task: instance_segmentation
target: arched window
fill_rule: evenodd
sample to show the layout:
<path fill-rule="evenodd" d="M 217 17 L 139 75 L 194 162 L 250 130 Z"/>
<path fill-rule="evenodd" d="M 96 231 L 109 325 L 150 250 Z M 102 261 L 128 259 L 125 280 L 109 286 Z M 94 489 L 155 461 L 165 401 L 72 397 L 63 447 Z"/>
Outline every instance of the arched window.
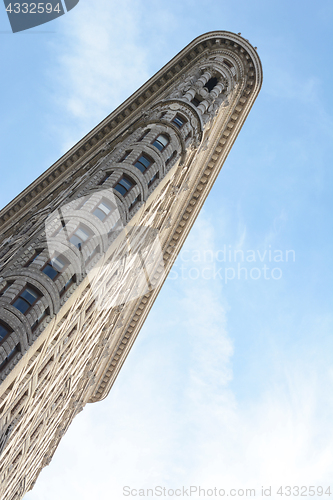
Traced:
<path fill-rule="evenodd" d="M 57 256 L 48 261 L 42 270 L 42 272 L 52 279 L 53 280 L 62 272 L 68 263 L 63 257 Z"/>
<path fill-rule="evenodd" d="M 134 164 L 134 166 L 140 170 L 143 174 L 154 162 L 150 157 L 144 154 L 142 154 Z"/>
<path fill-rule="evenodd" d="M 168 136 L 164 134 L 160 134 L 154 141 L 152 144 L 160 151 L 162 151 L 169 143 L 169 138 Z"/>
<path fill-rule="evenodd" d="M 12 305 L 17 309 L 23 314 L 25 314 L 37 301 L 37 300 L 41 298 L 41 294 L 31 287 L 27 286 L 15 300 Z"/>
<path fill-rule="evenodd" d="M 110 203 L 109 204 L 106 200 L 102 200 L 97 207 L 93 210 L 93 214 L 97 217 L 102 221 L 109 215 L 113 208 Z"/>
<path fill-rule="evenodd" d="M 172 122 L 175 126 L 176 125 L 180 130 L 183 126 L 187 121 L 184 117 L 178 114 L 173 118 Z"/>
<path fill-rule="evenodd" d="M 8 335 L 13 331 L 9 328 L 9 326 L 3 323 L 0 323 L 0 342 Z"/>
<path fill-rule="evenodd" d="M 217 84 L 218 82 L 218 79 L 215 77 L 213 77 L 208 80 L 204 86 L 210 93 Z"/>
<path fill-rule="evenodd" d="M 130 177 L 123 176 L 119 181 L 114 187 L 114 189 L 124 196 L 128 193 L 128 192 L 135 184 L 136 183 L 129 178 Z"/>
<path fill-rule="evenodd" d="M 84 243 L 88 241 L 92 236 L 92 234 L 88 229 L 84 228 L 80 225 L 74 232 L 69 239 L 70 242 L 80 250 Z"/>

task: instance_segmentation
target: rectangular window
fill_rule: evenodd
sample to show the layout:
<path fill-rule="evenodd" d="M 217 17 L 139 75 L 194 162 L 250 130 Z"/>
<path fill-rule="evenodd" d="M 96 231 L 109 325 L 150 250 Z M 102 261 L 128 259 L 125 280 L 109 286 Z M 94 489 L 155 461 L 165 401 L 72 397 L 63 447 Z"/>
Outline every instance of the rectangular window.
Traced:
<path fill-rule="evenodd" d="M 10 281 L 8 282 L 7 282 L 6 286 L 2 289 L 0 293 L 0 297 L 7 291 L 14 282 L 15 281 Z"/>
<path fill-rule="evenodd" d="M 166 165 L 168 165 L 176 156 L 177 155 L 177 151 L 174 151 L 167 159 L 166 161 Z"/>
<path fill-rule="evenodd" d="M 135 184 L 132 180 L 127 177 L 124 176 L 114 187 L 114 189 L 124 196 L 128 193 L 128 192 Z"/>
<path fill-rule="evenodd" d="M 161 151 L 166 148 L 169 143 L 169 138 L 168 136 L 164 134 L 161 134 L 154 140 L 153 145 L 155 147 L 160 151 Z"/>
<path fill-rule="evenodd" d="M 99 245 L 94 249 L 93 249 L 86 259 L 85 262 L 85 264 L 88 264 L 100 251 L 100 247 Z"/>
<path fill-rule="evenodd" d="M 32 326 L 32 331 L 34 331 L 43 321 L 50 313 L 49 308 L 48 308 L 42 312 L 39 316 L 35 322 Z"/>
<path fill-rule="evenodd" d="M 153 161 L 151 158 L 144 154 L 142 154 L 134 164 L 134 166 L 140 170 L 143 173 L 152 165 Z"/>
<path fill-rule="evenodd" d="M 52 279 L 53 280 L 63 271 L 66 266 L 67 262 L 66 263 L 63 257 L 57 256 L 48 261 L 42 270 L 42 272 Z"/>
<path fill-rule="evenodd" d="M 70 242 L 80 250 L 83 244 L 92 236 L 90 232 L 87 229 L 83 229 L 82 227 L 78 227 L 69 239 Z"/>
<path fill-rule="evenodd" d="M 97 217 L 102 221 L 107 217 L 112 210 L 112 206 L 108 203 L 105 201 L 101 201 L 98 206 L 94 209 L 93 214 Z"/>
<path fill-rule="evenodd" d="M 7 335 L 9 335 L 12 331 L 8 326 L 0 323 L 0 341 L 4 339 Z"/>
<path fill-rule="evenodd" d="M 123 225 L 121 219 L 118 219 L 116 222 L 109 231 L 108 234 L 109 238 L 110 236 L 114 236 L 116 233 L 116 231 L 118 231 L 123 228 Z"/>
<path fill-rule="evenodd" d="M 4 370 L 10 361 L 14 358 L 15 354 L 21 351 L 21 348 L 20 344 L 17 344 L 8 355 L 2 362 L 0 365 L 0 371 Z"/>
<path fill-rule="evenodd" d="M 172 121 L 172 123 L 178 127 L 180 130 L 184 124 L 185 124 L 187 120 L 183 117 L 182 116 L 177 114 Z"/>
<path fill-rule="evenodd" d="M 196 96 L 191 100 L 191 103 L 197 107 L 198 105 L 199 107 L 199 105 L 203 99 L 201 96 L 198 95 L 194 95 Z"/>
<path fill-rule="evenodd" d="M 16 299 L 12 305 L 16 308 L 23 314 L 25 314 L 37 301 L 41 296 L 38 292 L 30 287 L 26 287 L 21 293 L 17 299 Z"/>

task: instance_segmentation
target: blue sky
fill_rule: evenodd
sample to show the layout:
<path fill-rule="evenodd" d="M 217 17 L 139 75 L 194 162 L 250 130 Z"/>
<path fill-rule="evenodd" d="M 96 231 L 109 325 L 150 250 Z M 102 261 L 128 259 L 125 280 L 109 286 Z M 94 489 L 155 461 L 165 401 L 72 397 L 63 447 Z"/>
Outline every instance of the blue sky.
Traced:
<path fill-rule="evenodd" d="M 242 0 L 235 2 L 124 0 L 82 1 L 67 15 L 33 30 L 12 35 L 5 10 L 0 8 L 2 73 L 1 86 L 1 172 L 0 201 L 5 205 L 194 38 L 212 29 L 239 32 L 258 48 L 265 76 L 262 90 L 181 253 L 107 400 L 87 407 L 75 420 L 55 454 L 51 465 L 43 471 L 34 490 L 26 495 L 26 500 L 122 499 L 125 484 L 133 488 L 151 488 L 159 484 L 171 488 L 193 484 L 204 487 L 255 488 L 286 485 L 329 485 L 332 480 L 333 411 L 331 215 L 332 175 L 332 9 L 332 2 Z M 238 280 L 234 250 L 257 256 L 255 261 L 240 262 L 244 269 Z M 232 260 L 220 262 L 223 249 L 231 250 Z M 269 250 L 272 256 L 283 255 L 283 261 L 269 261 Z M 285 261 L 286 251 L 293 251 L 296 258 Z M 208 249 L 216 256 L 203 260 Z"/>

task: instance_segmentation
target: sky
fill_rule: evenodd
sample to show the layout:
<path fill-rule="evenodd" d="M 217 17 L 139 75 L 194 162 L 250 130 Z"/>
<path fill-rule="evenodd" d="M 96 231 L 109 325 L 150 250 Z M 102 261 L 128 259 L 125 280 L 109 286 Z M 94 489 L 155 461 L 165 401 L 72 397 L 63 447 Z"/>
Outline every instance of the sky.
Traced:
<path fill-rule="evenodd" d="M 240 33 L 256 47 L 263 64 L 264 84 L 211 192 L 107 399 L 85 407 L 69 428 L 48 467 L 43 470 L 34 489 L 25 496 L 25 500 L 121 500 L 160 486 L 175 494 L 183 489 L 195 499 L 214 495 L 214 488 L 227 496 L 246 497 L 246 489 L 255 489 L 256 497 L 284 498 L 292 486 L 294 496 L 303 485 L 307 497 L 310 486 L 333 489 L 332 233 L 332 67 L 332 3 L 328 1 L 251 0 L 203 2 L 188 0 L 161 2 L 150 0 L 81 0 L 73 10 L 48 24 L 12 35 L 4 7 L 0 7 L 0 42 L 2 77 L 0 83 L 0 166 L 1 172 L 0 199 L 2 208 L 147 80 L 194 38 L 213 29 Z M 321 490 L 316 489 L 314 498 L 319 498 Z"/>

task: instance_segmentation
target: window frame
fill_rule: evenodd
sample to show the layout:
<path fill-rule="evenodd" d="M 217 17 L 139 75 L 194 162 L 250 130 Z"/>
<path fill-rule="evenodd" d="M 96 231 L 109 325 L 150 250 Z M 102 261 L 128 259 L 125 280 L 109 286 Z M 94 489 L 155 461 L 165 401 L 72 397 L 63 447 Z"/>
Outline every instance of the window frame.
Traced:
<path fill-rule="evenodd" d="M 21 346 L 20 341 L 11 351 L 6 357 L 0 364 L 0 373 L 4 371 L 10 362 L 15 356 L 18 352 L 21 352 Z M 0 342 L 1 344 L 1 340 Z"/>
<path fill-rule="evenodd" d="M 88 228 L 83 224 L 79 224 L 76 229 L 72 232 L 68 238 L 69 243 L 70 243 L 74 246 L 80 251 L 83 247 L 94 235 L 94 233 Z M 80 229 L 88 234 L 88 238 L 85 240 L 83 240 L 76 234 L 77 229 L 78 230 Z M 82 244 L 79 243 L 79 246 L 78 246 L 70 240 L 74 235 L 79 239 L 81 239 L 82 240 Z"/>
<path fill-rule="evenodd" d="M 0 338 L 0 345 L 12 332 L 13 334 L 13 329 L 6 323 L 2 320 L 0 320 L 0 327 L 1 327 L 7 332 L 4 336 Z"/>
<path fill-rule="evenodd" d="M 6 285 L 1 289 L 0 294 L 0 298 L 4 295 L 9 288 L 14 284 L 15 280 L 11 280 L 7 281 L 6 279 Z"/>
<path fill-rule="evenodd" d="M 29 313 L 32 309 L 43 296 L 43 294 L 35 287 L 29 283 L 30 284 L 27 284 L 11 302 L 11 305 L 16 309 L 22 314 L 25 316 Z M 29 289 L 29 288 L 38 295 L 35 301 L 34 301 L 31 305 L 28 300 L 21 297 L 25 290 Z M 28 308 L 24 313 L 17 308 L 14 304 L 19 298 L 28 304 L 29 304 Z"/>
<path fill-rule="evenodd" d="M 177 157 L 178 152 L 176 151 L 178 150 L 174 150 L 171 155 L 167 158 L 165 162 L 165 166 L 169 165 L 172 160 Z"/>
<path fill-rule="evenodd" d="M 118 193 L 125 198 L 129 192 L 130 192 L 132 188 L 138 184 L 129 176 L 123 174 L 122 176 L 113 187 L 117 192 Z M 123 179 L 124 179 L 130 182 L 131 184 L 130 188 L 127 190 L 126 190 L 125 194 L 123 194 L 115 187 L 119 184 L 125 189 L 127 189 L 121 184 L 120 183 Z"/>
<path fill-rule="evenodd" d="M 210 93 L 215 87 L 218 84 L 219 80 L 215 75 L 215 77 L 211 77 L 205 84 L 203 88 L 204 88 Z M 210 84 L 208 88 L 207 84 L 211 81 L 214 80 L 216 80 L 216 82 L 212 88 Z M 210 91 L 209 88 L 209 87 L 211 87 Z"/>
<path fill-rule="evenodd" d="M 98 218 L 102 223 L 108 218 L 115 208 L 114 206 L 111 206 L 113 204 L 107 200 L 106 202 L 105 198 L 102 198 L 94 208 L 92 209 L 91 214 Z M 103 201 L 106 206 L 109 204 L 111 208 L 109 209 L 109 213 L 107 214 L 101 209 L 98 207 L 103 203 Z M 103 219 L 99 219 L 101 218 L 93 212 L 98 209 L 105 214 L 105 217 Z"/>
<path fill-rule="evenodd" d="M 65 284 L 59 292 L 60 299 L 76 282 L 76 274 L 73 274 L 71 277 Z"/>
<path fill-rule="evenodd" d="M 148 171 L 155 162 L 155 160 L 146 153 L 142 151 L 140 155 L 134 163 L 133 161 L 133 166 L 137 168 L 144 176 L 147 171 Z M 143 157 L 150 162 L 147 168 L 144 164 L 138 160 Z M 136 164 L 138 163 L 144 167 L 144 168 L 143 172 Z"/>
<path fill-rule="evenodd" d="M 69 261 L 63 257 L 60 257 L 58 254 L 55 258 L 63 259 L 64 260 L 64 264 L 62 269 L 59 271 L 52 266 L 51 263 L 54 259 L 50 258 L 41 269 L 41 271 L 53 281 L 54 281 L 58 278 L 60 274 L 64 272 L 64 270 L 68 267 L 69 263 Z M 44 272 L 44 268 L 45 270 L 47 266 L 49 266 L 57 272 L 56 276 L 53 278 L 52 278 Z"/>
<path fill-rule="evenodd" d="M 45 308 L 43 312 L 42 312 L 34 323 L 31 327 L 31 331 L 34 332 L 38 327 L 45 319 L 46 317 L 50 315 L 50 310 L 48 306 L 47 308 Z"/>
<path fill-rule="evenodd" d="M 153 146 L 160 152 L 164 151 L 168 146 L 170 143 L 170 139 L 169 135 L 164 133 L 160 133 L 151 143 L 152 147 Z M 167 141 L 165 145 L 160 141 L 159 142 L 159 137 L 163 137 L 167 139 Z M 156 142 L 162 146 L 161 150 L 158 146 L 155 145 L 155 141 Z"/>
<path fill-rule="evenodd" d="M 84 265 L 88 265 L 95 256 L 100 253 L 100 245 L 98 244 L 87 257 L 84 263 L 86 264 Z"/>
<path fill-rule="evenodd" d="M 188 120 L 182 115 L 178 113 L 173 117 L 173 119 L 171 121 L 179 130 L 182 129 L 185 124 L 186 124 Z M 182 125 L 180 125 L 176 122 L 176 118 L 177 119 L 182 122 Z"/>

